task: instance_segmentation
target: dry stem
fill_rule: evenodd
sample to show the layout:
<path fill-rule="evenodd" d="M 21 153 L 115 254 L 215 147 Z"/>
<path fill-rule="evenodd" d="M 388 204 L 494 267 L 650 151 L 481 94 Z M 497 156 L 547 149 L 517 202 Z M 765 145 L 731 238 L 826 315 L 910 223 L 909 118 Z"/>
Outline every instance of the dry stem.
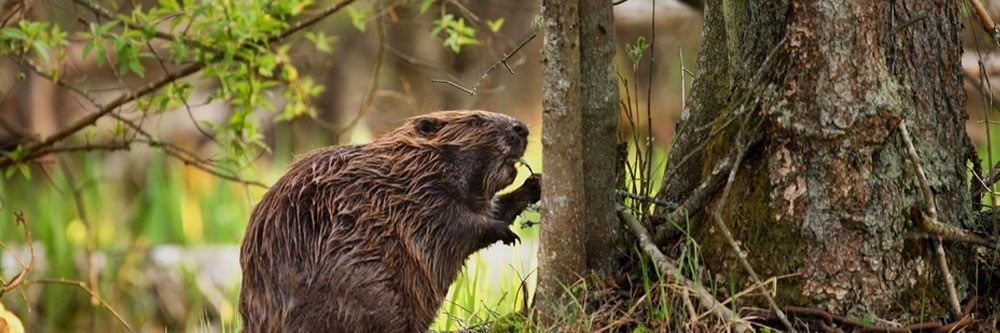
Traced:
<path fill-rule="evenodd" d="M 476 96 L 477 93 L 480 86 L 491 73 L 502 63 L 512 75 L 513 71 L 507 63 L 509 59 L 523 48 L 530 41 L 537 37 L 537 33 L 533 32 L 533 33 L 516 46 L 513 50 L 508 53 L 504 53 L 503 56 L 481 75 L 480 79 L 471 88 L 467 88 L 459 84 L 449 80 L 436 79 L 432 79 L 431 82 L 447 84 L 452 86 L 465 92 L 471 96 Z"/>
<path fill-rule="evenodd" d="M 904 121 L 900 121 L 899 128 L 902 136 L 909 156 L 914 166 L 922 193 L 924 204 L 924 212 L 922 221 L 923 227 L 931 231 L 938 231 L 966 233 L 965 231 L 951 226 L 943 224 L 938 221 L 938 214 L 932 191 L 928 180 L 922 166 L 921 160 L 916 150 Z M 953 277 L 951 274 L 947 263 L 946 254 L 943 247 L 941 237 L 939 236 L 934 239 L 936 252 L 938 259 L 939 268 L 945 279 L 952 314 L 959 319 L 962 315 L 962 310 L 958 298 Z"/>
<path fill-rule="evenodd" d="M 625 207 L 619 204 L 616 208 L 619 218 L 626 223 L 631 231 L 636 237 L 642 250 L 649 256 L 666 278 L 674 280 L 690 290 L 699 300 L 702 306 L 714 313 L 723 321 L 732 326 L 735 332 L 753 332 L 747 322 L 718 301 L 705 287 L 683 276 L 678 266 L 657 248 L 645 227 L 641 225 L 635 217 L 626 211 Z"/>

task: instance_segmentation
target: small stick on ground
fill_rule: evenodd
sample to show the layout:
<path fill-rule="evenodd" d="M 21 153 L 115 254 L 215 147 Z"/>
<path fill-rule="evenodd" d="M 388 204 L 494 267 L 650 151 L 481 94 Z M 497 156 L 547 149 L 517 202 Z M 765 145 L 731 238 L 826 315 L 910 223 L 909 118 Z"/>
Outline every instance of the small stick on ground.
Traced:
<path fill-rule="evenodd" d="M 684 286 L 698 298 L 701 305 L 717 315 L 721 320 L 729 324 L 736 333 L 754 332 L 747 322 L 718 301 L 705 287 L 683 276 L 676 264 L 660 251 L 653 242 L 649 233 L 634 216 L 627 212 L 625 207 L 619 204 L 616 208 L 619 218 L 628 225 L 629 229 L 637 238 L 641 249 L 648 255 L 663 274 L 665 278 L 674 280 Z"/>
<path fill-rule="evenodd" d="M 937 230 L 948 229 L 938 221 L 938 217 L 936 205 L 930 185 L 922 166 L 920 158 L 916 150 L 904 121 L 900 121 L 899 128 L 909 156 L 914 166 L 922 193 L 924 203 L 923 226 L 929 230 L 933 229 Z M 956 290 L 953 276 L 951 274 L 947 263 L 946 254 L 943 247 L 941 237 L 937 236 L 934 240 L 936 252 L 938 259 L 938 264 L 945 281 L 952 313 L 957 318 L 961 318 L 962 314 L 962 309 L 959 302 Z"/>
<path fill-rule="evenodd" d="M 764 296 L 775 315 L 788 331 L 793 333 L 797 332 L 784 313 L 770 294 L 753 268 L 745 258 L 741 249 L 729 229 L 725 224 L 721 216 L 720 211 L 725 205 L 731 187 L 743 158 L 750 146 L 750 144 L 738 146 L 735 150 L 735 159 L 729 172 L 723 191 L 716 207 L 712 214 L 715 225 L 719 229 L 729 245 L 731 246 L 735 253 L 737 259 L 741 265 L 751 278 L 756 288 L 760 289 L 761 293 Z M 742 130 L 737 139 L 738 141 L 743 137 Z"/>

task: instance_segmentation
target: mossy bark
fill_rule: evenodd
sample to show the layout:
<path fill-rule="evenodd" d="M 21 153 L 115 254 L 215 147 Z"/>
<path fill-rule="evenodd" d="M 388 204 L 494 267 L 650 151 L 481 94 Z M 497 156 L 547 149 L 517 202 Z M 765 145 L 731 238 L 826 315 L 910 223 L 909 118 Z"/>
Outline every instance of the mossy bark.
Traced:
<path fill-rule="evenodd" d="M 911 132 L 933 190 L 940 220 L 957 226 L 970 218 L 971 203 L 966 176 L 965 96 L 962 88 L 959 2 L 905 1 L 706 1 L 706 23 L 722 19 L 727 31 L 707 28 L 703 41 L 724 41 L 729 61 L 701 66 L 690 105 L 698 105 L 697 81 L 712 80 L 720 73 L 730 73 L 732 79 L 727 102 L 719 102 L 718 92 L 707 92 L 709 101 L 722 109 L 705 111 L 714 117 L 695 126 L 694 141 L 704 144 L 675 146 L 667 174 L 680 172 L 702 176 L 734 148 L 737 130 L 710 131 L 737 112 L 757 112 L 763 119 L 763 142 L 748 153 L 736 175 L 728 201 L 710 203 L 703 212 L 717 209 L 746 252 L 751 264 L 763 278 L 787 274 L 797 275 L 779 282 L 778 304 L 818 306 L 843 314 L 869 313 L 887 317 L 918 313 L 944 315 L 946 297 L 941 297 L 945 286 L 929 248 L 907 237 L 920 233 L 909 211 L 924 208 L 916 175 L 902 142 L 897 124 L 905 121 Z M 704 214 L 694 214 L 699 220 L 693 233 L 703 247 L 707 266 L 719 276 L 735 276 L 740 287 L 750 286 L 732 251 Z M 952 272 L 959 281 L 959 298 L 965 297 L 965 269 L 970 256 L 956 256 L 952 258 Z M 676 156 L 691 155 L 691 149 L 703 149 L 699 166 L 675 165 Z M 661 198 L 684 198 L 683 188 L 665 184 Z M 965 250 L 952 246 L 953 254 Z"/>

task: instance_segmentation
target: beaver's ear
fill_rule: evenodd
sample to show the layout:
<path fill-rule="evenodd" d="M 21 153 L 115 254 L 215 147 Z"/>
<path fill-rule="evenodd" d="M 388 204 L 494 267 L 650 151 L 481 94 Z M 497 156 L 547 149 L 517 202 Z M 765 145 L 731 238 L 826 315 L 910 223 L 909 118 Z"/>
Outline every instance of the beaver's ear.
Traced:
<path fill-rule="evenodd" d="M 416 120 L 414 126 L 417 133 L 425 137 L 431 137 L 435 135 L 440 129 L 444 125 L 442 120 L 431 118 L 421 118 Z"/>

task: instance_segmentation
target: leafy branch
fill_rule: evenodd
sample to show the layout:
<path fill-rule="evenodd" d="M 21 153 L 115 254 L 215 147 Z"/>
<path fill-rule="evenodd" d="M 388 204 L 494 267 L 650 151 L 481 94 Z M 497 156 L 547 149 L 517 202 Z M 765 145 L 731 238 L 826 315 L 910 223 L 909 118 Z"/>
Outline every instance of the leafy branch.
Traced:
<path fill-rule="evenodd" d="M 256 133 L 257 126 L 246 117 L 259 105 L 274 109 L 258 95 L 277 84 L 277 79 L 288 84 L 286 95 L 291 101 L 282 118 L 287 119 L 309 112 L 306 100 L 323 90 L 310 79 L 301 77 L 289 61 L 286 47 L 279 47 L 272 53 L 270 47 L 334 14 L 356 0 L 343 0 L 320 10 L 307 19 L 289 24 L 284 21 L 302 11 L 311 1 L 283 1 L 267 7 L 268 17 L 252 22 L 228 14 L 235 10 L 224 3 L 197 4 L 191 0 L 162 0 L 161 6 L 144 13 L 137 9 L 129 15 L 115 15 L 96 4 L 85 0 L 73 1 L 109 21 L 102 24 L 90 23 L 90 31 L 80 34 L 90 38 L 84 54 L 95 51 L 100 65 L 105 38 L 112 44 L 119 67 L 119 76 L 130 71 L 141 77 L 145 72 L 137 60 L 150 56 L 140 50 L 141 45 L 148 45 L 149 37 L 170 41 L 171 61 L 179 66 L 169 71 L 164 67 L 165 74 L 141 87 L 121 94 L 104 104 L 81 89 L 68 88 L 94 104 L 95 110 L 45 138 L 24 144 L 0 157 L 0 169 L 22 166 L 36 158 L 59 150 L 51 147 L 114 113 L 119 108 L 134 101 L 141 108 L 156 108 L 161 112 L 173 101 L 185 101 L 190 91 L 177 81 L 201 71 L 204 76 L 218 78 L 222 88 L 211 98 L 226 99 L 237 109 L 227 124 L 209 125 L 219 134 L 226 134 L 221 141 L 232 145 L 234 154 L 249 152 L 243 147 L 244 141 L 262 146 Z M 70 87 L 59 79 L 58 65 L 50 70 L 37 66 L 24 56 L 30 53 L 50 64 L 50 50 L 65 45 L 66 33 L 55 24 L 22 20 L 15 26 L 0 30 L 0 54 L 16 54 L 22 57 L 21 63 L 31 63 L 33 70 L 63 87 Z M 155 23 L 167 18 L 171 20 L 169 33 L 156 30 Z M 200 40 L 189 37 L 184 33 L 194 26 L 204 30 L 198 34 L 206 37 Z M 220 25 L 209 15 L 210 11 L 230 21 Z M 167 96 L 149 96 L 169 86 Z M 185 32 L 173 33 L 182 23 L 186 23 Z M 117 27 L 123 31 L 115 35 L 109 32 Z M 142 24 L 136 22 L 155 22 Z"/>

